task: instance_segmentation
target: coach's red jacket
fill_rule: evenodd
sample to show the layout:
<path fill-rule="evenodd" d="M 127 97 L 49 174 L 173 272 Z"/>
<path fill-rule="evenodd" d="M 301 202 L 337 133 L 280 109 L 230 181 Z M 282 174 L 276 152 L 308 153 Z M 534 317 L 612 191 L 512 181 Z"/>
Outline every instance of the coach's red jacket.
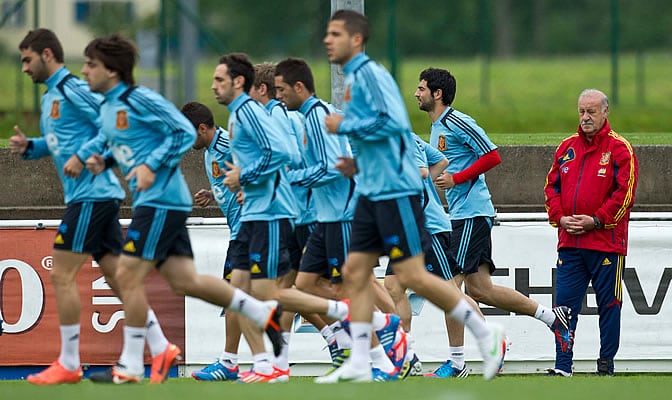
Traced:
<path fill-rule="evenodd" d="M 594 137 L 592 142 L 588 142 L 583 131 L 579 125 L 578 133 L 566 139 L 560 144 L 555 153 L 553 164 L 547 176 L 545 187 L 545 203 L 551 226 L 558 227 L 561 216 L 584 214 L 597 217 L 603 225 L 602 229 L 591 230 L 581 235 L 570 235 L 563 228 L 558 229 L 558 248 L 582 248 L 626 255 L 627 251 L 629 218 L 634 199 L 638 176 L 638 162 L 629 141 L 610 129 L 608 119 L 602 128 Z"/>

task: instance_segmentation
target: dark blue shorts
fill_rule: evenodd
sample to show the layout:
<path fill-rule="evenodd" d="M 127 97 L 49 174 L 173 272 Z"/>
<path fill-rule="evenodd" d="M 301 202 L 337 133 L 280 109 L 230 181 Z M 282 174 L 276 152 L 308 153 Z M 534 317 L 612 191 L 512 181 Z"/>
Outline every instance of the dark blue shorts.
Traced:
<path fill-rule="evenodd" d="M 344 263 L 348 253 L 352 223 L 348 221 L 343 222 L 318 223 L 308 241 L 301 263 L 300 272 L 316 273 L 330 279 L 332 283 L 342 283 L 341 269 Z"/>
<path fill-rule="evenodd" d="M 284 276 L 289 271 L 290 267 L 289 251 L 287 247 L 287 242 L 293 233 L 293 229 L 288 219 L 270 221 L 247 221 L 243 222 L 236 239 L 242 243 L 242 251 L 241 256 L 248 260 L 251 279 L 273 279 Z"/>
<path fill-rule="evenodd" d="M 119 202 L 115 200 L 99 202 L 81 202 L 68 204 L 54 241 L 54 249 L 70 251 L 76 253 L 91 254 L 96 261 L 100 260 L 106 253 L 120 254 L 122 245 L 122 235 L 119 220 Z"/>
<path fill-rule="evenodd" d="M 232 239 L 229 243 L 224 268 L 223 277 L 226 281 L 230 282 L 231 278 L 231 272 L 235 269 L 249 270 L 247 255 L 244 249 L 243 243 L 236 239 Z"/>
<path fill-rule="evenodd" d="M 316 223 L 308 223 L 310 224 L 296 225 L 294 228 L 294 232 L 288 241 L 288 248 L 290 256 L 291 268 L 295 270 L 299 270 L 303 253 L 306 245 L 310 236 L 315 229 Z"/>
<path fill-rule="evenodd" d="M 169 256 L 184 256 L 194 258 L 186 225 L 188 212 L 149 207 L 137 207 L 133 213 L 132 220 L 127 232 L 123 247 L 123 253 L 132 256 L 144 259 L 157 261 L 157 269 Z"/>
<path fill-rule="evenodd" d="M 424 227 L 424 215 L 419 196 L 409 196 L 396 199 L 377 201 L 373 201 L 361 196 L 358 201 L 352 226 L 352 236 L 350 248 L 351 252 L 375 253 L 388 255 L 391 263 L 402 261 L 408 258 L 422 254 L 424 246 L 429 240 L 429 235 Z"/>
<path fill-rule="evenodd" d="M 493 222 L 493 217 L 480 217 L 458 220 L 451 220 L 452 229 L 450 253 L 454 255 L 457 262 L 464 274 L 470 274 L 478 272 L 479 265 L 489 264 L 490 275 L 495 271 L 495 267 L 492 257 L 492 252 L 491 233 Z"/>

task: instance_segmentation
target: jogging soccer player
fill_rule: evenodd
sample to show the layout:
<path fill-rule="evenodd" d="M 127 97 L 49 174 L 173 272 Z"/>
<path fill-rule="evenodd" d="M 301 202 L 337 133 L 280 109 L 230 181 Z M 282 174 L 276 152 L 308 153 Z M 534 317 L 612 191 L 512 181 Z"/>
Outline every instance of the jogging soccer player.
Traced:
<path fill-rule="evenodd" d="M 453 231 L 451 243 L 451 250 L 461 268 L 462 274 L 454 279 L 460 288 L 463 280 L 469 294 L 475 301 L 520 314 L 529 315 L 546 323 L 555 335 L 567 336 L 571 309 L 564 306 L 549 308 L 513 289 L 493 284 L 490 276 L 496 269 L 492 259 L 491 233 L 495 212 L 485 180 L 485 172 L 502 162 L 496 148 L 480 126 L 469 116 L 458 111 L 451 106 L 456 94 L 456 79 L 446 69 L 428 68 L 420 73 L 418 86 L 415 93 L 420 109 L 427 112 L 432 121 L 430 139 L 430 145 L 442 152 L 449 162 L 447 169 L 435 179 L 437 186 L 445 190 Z M 451 358 L 434 372 L 435 377 L 460 377 L 465 375 L 463 344 L 451 342 Z M 463 329 L 459 322 L 448 320 L 448 332 L 454 332 Z"/>
<path fill-rule="evenodd" d="M 427 272 L 425 268 L 423 245 L 428 240 L 420 200 L 423 186 L 418 168 L 415 164 L 410 126 L 403 100 L 393 79 L 383 67 L 373 62 L 362 50 L 368 38 L 369 25 L 366 16 L 350 10 L 338 10 L 332 15 L 324 41 L 330 62 L 342 65 L 345 75 L 344 115 L 331 113 L 324 120 L 329 132 L 346 135 L 355 143 L 358 152 L 356 160 L 360 187 L 360 195 L 354 215 L 350 250 L 345 265 L 344 281 L 350 297 L 351 331 L 353 342 L 350 358 L 332 374 L 317 379 L 317 383 L 333 383 L 341 381 L 371 381 L 373 377 L 367 353 L 371 342 L 373 291 L 369 283 L 372 269 L 381 253 L 388 255 L 395 273 L 403 286 L 411 288 L 466 325 L 476 337 L 484 360 L 484 377 L 489 380 L 496 375 L 503 360 L 504 336 L 503 329 L 482 319 L 455 286 Z"/>
<path fill-rule="evenodd" d="M 87 172 L 73 153 L 98 133 L 99 125 L 98 116 L 101 100 L 100 96 L 91 92 L 85 82 L 73 75 L 64 65 L 63 49 L 57 37 L 52 31 L 41 28 L 29 32 L 19 45 L 23 72 L 30 76 L 35 83 L 44 83 L 48 89 L 42 97 L 42 110 L 40 122 L 42 137 L 28 140 L 17 126 L 10 140 L 10 150 L 26 159 L 36 159 L 51 155 L 64 189 L 66 209 L 54 241 L 53 262 L 51 277 L 55 292 L 61 336 L 61 348 L 59 359 L 43 372 L 27 376 L 27 382 L 42 385 L 79 382 L 82 377 L 79 349 L 81 303 L 75 279 L 78 271 L 90 255 L 99 264 L 106 281 L 118 296 L 119 292 L 114 276 L 121 247 L 122 235 L 119 220 L 119 202 L 126 196 L 116 177 L 111 170 L 94 177 Z M 146 317 L 147 341 L 152 357 L 151 382 L 160 382 L 164 380 L 170 366 L 179 354 L 177 347 L 167 341 L 154 312 L 150 309 Z"/>
<path fill-rule="evenodd" d="M 133 195 L 133 217 L 126 236 L 116 275 L 122 298 L 126 320 L 124 328 L 124 343 L 120 359 L 112 369 L 90 376 L 91 381 L 111 383 L 139 383 L 143 376 L 142 356 L 146 331 L 143 325 L 147 312 L 144 279 L 156 267 L 176 294 L 193 296 L 240 313 L 266 329 L 278 353 L 281 340 L 278 324 L 280 310 L 276 301 L 262 302 L 233 287 L 223 280 L 196 273 L 186 223 L 192 204 L 191 195 L 178 165 L 183 155 L 194 143 L 196 134 L 190 122 L 174 105 L 158 94 L 142 86 L 135 86 L 133 70 L 137 57 L 137 50 L 133 44 L 117 35 L 92 40 L 84 50 L 85 62 L 82 71 L 92 91 L 103 94 L 105 101 L 101 107 L 101 133 L 76 153 L 79 159 L 87 160 L 87 168 L 99 172 L 107 165 L 98 152 L 106 142 L 111 149 L 115 162 L 119 165 Z"/>
<path fill-rule="evenodd" d="M 251 293 L 263 299 L 274 299 L 278 297 L 278 280 L 289 271 L 289 253 L 287 247 L 287 239 L 292 233 L 292 224 L 297 215 L 297 206 L 285 174 L 285 169 L 290 160 L 290 153 L 287 143 L 287 133 L 281 131 L 260 103 L 253 100 L 248 93 L 254 82 L 254 68 L 246 55 L 242 53 L 231 53 L 221 57 L 214 73 L 212 88 L 218 102 L 227 106 L 230 113 L 228 127 L 234 163 L 227 163 L 228 169 L 223 183 L 232 193 L 242 190 L 244 198 L 241 218 L 242 224 L 238 238 L 243 244 L 243 253 L 247 255 L 251 277 Z M 288 377 L 288 372 L 273 368 L 272 362 L 266 353 L 253 350 L 254 367 L 250 372 L 241 375 L 238 381 L 244 383 L 285 381 Z M 241 325 L 252 350 L 253 345 L 247 337 L 245 325 Z"/>
<path fill-rule="evenodd" d="M 235 288 L 241 284 L 233 279 L 233 265 L 241 263 L 247 265 L 247 260 L 240 257 L 240 243 L 237 239 L 240 223 L 241 208 L 236 199 L 236 194 L 232 193 L 223 185 L 224 173 L 226 169 L 225 161 L 231 161 L 230 144 L 227 131 L 220 126 L 216 125 L 212 112 L 206 105 L 196 102 L 189 102 L 182 106 L 181 111 L 189 119 L 196 130 L 196 139 L 193 148 L 198 150 L 205 148 L 204 155 L 204 166 L 210 185 L 210 189 L 202 189 L 194 194 L 194 200 L 200 207 L 206 207 L 213 199 L 220 208 L 227 221 L 230 231 L 230 238 L 228 246 L 223 274 L 223 278 L 232 283 Z M 225 314 L 226 318 L 225 333 L 226 338 L 224 350 L 215 362 L 198 371 L 193 371 L 191 375 L 194 379 L 207 381 L 236 380 L 239 374 L 238 353 L 241 334 L 238 314 L 230 311 Z M 249 270 L 242 268 L 238 273 L 236 278 L 240 280 L 239 275 L 246 275 L 249 281 Z"/>

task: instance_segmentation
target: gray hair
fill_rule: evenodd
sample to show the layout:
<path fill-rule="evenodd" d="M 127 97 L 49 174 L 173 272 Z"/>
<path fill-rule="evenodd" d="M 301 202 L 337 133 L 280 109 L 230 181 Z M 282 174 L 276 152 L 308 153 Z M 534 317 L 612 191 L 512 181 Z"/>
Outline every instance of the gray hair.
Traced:
<path fill-rule="evenodd" d="M 600 96 L 602 99 L 602 107 L 601 111 L 604 112 L 606 111 L 609 105 L 609 101 L 607 95 L 603 92 L 597 89 L 592 88 L 590 89 L 586 89 L 581 92 L 579 96 L 579 100 L 585 96 L 596 95 Z"/>

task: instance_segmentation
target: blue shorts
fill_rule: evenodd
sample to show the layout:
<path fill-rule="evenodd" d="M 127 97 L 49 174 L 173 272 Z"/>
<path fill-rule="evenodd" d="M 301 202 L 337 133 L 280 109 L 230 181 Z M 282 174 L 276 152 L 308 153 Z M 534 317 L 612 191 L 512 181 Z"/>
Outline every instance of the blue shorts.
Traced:
<path fill-rule="evenodd" d="M 423 245 L 428 243 L 429 235 L 424 227 L 424 215 L 419 195 L 388 200 L 372 201 L 364 197 L 359 197 L 352 226 L 351 252 L 359 252 L 383 254 L 388 255 L 391 263 L 399 262 L 408 258 L 423 254 Z"/>
<path fill-rule="evenodd" d="M 290 258 L 291 268 L 295 270 L 299 270 L 303 253 L 306 245 L 310 236 L 315 229 L 316 223 L 308 223 L 310 224 L 295 225 L 293 234 L 288 241 L 288 247 Z"/>
<path fill-rule="evenodd" d="M 430 246 L 425 249 L 425 260 L 426 270 L 446 280 L 450 280 L 456 275 L 461 274 L 461 269 L 450 252 L 450 248 L 451 232 L 440 232 L 431 236 Z M 386 276 L 395 274 L 390 264 L 386 270 Z"/>
<path fill-rule="evenodd" d="M 350 242 L 350 236 L 352 223 L 349 221 L 342 222 L 318 223 L 315 229 L 309 239 L 301 263 L 300 272 L 316 273 L 321 275 L 326 278 L 330 279 L 332 283 L 342 283 L 341 269 L 347 256 Z"/>
<path fill-rule="evenodd" d="M 457 262 L 461 269 L 463 274 L 470 274 L 478 272 L 479 266 L 485 264 L 489 265 L 490 274 L 494 273 L 495 267 L 492 257 L 492 253 L 491 232 L 493 224 L 493 218 L 480 216 L 479 217 L 457 220 L 451 220 L 452 229 L 450 252 L 454 255 Z"/>
<path fill-rule="evenodd" d="M 235 269 L 249 270 L 248 262 L 246 253 L 244 252 L 243 243 L 236 239 L 232 239 L 229 243 L 225 262 L 224 267 L 223 278 L 230 283 L 232 270 Z"/>
<path fill-rule="evenodd" d="M 242 249 L 241 256 L 248 260 L 251 279 L 275 279 L 283 276 L 289 271 L 290 267 L 289 251 L 287 247 L 287 242 L 293 233 L 292 225 L 288 219 L 270 221 L 247 221 L 243 222 L 236 239 L 242 243 Z"/>
<path fill-rule="evenodd" d="M 137 207 L 133 214 L 131 223 L 127 231 L 123 247 L 123 254 L 144 259 L 157 261 L 157 269 L 169 256 L 184 256 L 194 258 L 187 229 L 185 224 L 188 216 L 188 212 L 149 207 Z"/>
<path fill-rule="evenodd" d="M 106 253 L 120 254 L 122 245 L 122 233 L 119 221 L 119 200 L 114 200 L 99 202 L 84 202 L 72 203 L 67 206 L 54 241 L 54 249 L 71 251 L 77 253 L 91 254 L 96 261 L 100 260 Z"/>

